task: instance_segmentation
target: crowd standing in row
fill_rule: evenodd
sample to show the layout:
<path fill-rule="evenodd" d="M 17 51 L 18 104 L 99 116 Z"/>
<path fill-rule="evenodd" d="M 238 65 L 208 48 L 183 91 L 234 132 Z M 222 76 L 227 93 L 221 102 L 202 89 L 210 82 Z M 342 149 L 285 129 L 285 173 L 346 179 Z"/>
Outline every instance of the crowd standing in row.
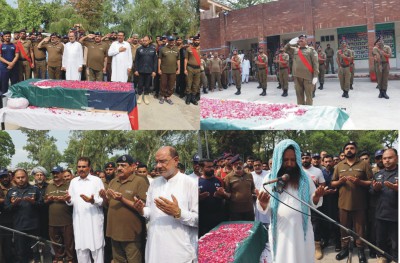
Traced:
<path fill-rule="evenodd" d="M 344 145 L 343 150 L 339 155 L 333 156 L 324 151 L 317 153 L 301 152 L 297 144 L 291 140 L 285 140 L 274 149 L 274 158 L 266 162 L 249 156 L 244 164 L 239 155 L 227 154 L 215 160 L 204 160 L 200 162 L 199 193 L 199 236 L 204 235 L 222 221 L 249 220 L 262 222 L 269 230 L 272 255 L 276 262 L 312 262 L 323 257 L 323 250 L 331 241 L 335 248 L 337 261 L 343 259 L 349 254 L 348 245 L 349 240 L 340 239 L 349 235 L 345 231 L 321 218 L 318 214 L 312 211 L 309 219 L 310 211 L 289 196 L 265 191 L 263 184 L 288 173 L 290 177 L 283 188 L 305 201 L 344 226 L 353 230 L 360 236 L 397 258 L 398 252 L 398 157 L 396 149 L 377 150 L 374 155 L 375 166 L 371 169 L 369 152 L 358 152 L 356 143 L 352 141 Z M 358 249 L 359 262 L 367 262 L 364 250 L 365 245 L 359 238 L 355 242 Z M 378 262 L 388 262 L 384 256 L 370 247 L 370 258 L 378 258 Z M 277 199 L 297 209 L 296 211 L 282 205 L 278 207 Z M 285 224 L 279 224 L 280 220 L 285 220 Z M 304 211 L 306 217 L 298 211 Z M 270 199 L 270 194 L 276 197 Z M 309 220 L 310 227 L 306 227 Z"/>
<path fill-rule="evenodd" d="M 51 240 L 64 246 L 52 245 L 54 252 L 53 262 L 78 262 L 82 263 L 99 262 L 154 262 L 191 262 L 197 260 L 198 206 L 197 182 L 178 170 L 179 156 L 175 148 L 167 146 L 159 149 L 155 156 L 155 170 L 150 174 L 144 164 L 137 165 L 137 161 L 129 155 L 122 155 L 114 162 L 107 163 L 102 174 L 103 179 L 99 178 L 91 169 L 90 159 L 84 157 L 78 158 L 76 176 L 58 166 L 51 169 L 52 179 L 50 183 L 46 182 L 47 171 L 42 167 L 37 167 L 32 170 L 36 185 L 29 184 L 28 173 L 23 169 L 17 169 L 12 173 L 2 168 L 0 172 L 1 190 L 0 194 L 1 213 L 0 220 L 3 225 L 28 234 Z M 39 253 L 31 251 L 31 247 L 36 241 L 31 238 L 3 230 L 0 239 L 0 262 L 29 262 L 33 258 L 35 262 L 40 262 Z"/>
<path fill-rule="evenodd" d="M 269 74 L 273 75 L 273 66 L 279 85 L 277 88 L 283 90 L 282 97 L 288 97 L 288 83 L 289 75 L 292 74 L 297 98 L 297 104 L 302 105 L 312 105 L 316 89 L 316 85 L 319 81 L 319 90 L 323 90 L 325 81 L 325 73 L 335 73 L 334 66 L 334 59 L 335 51 L 328 43 L 324 52 L 321 45 L 309 46 L 305 35 L 301 35 L 281 47 L 274 53 L 270 50 L 265 51 L 263 47 L 259 47 L 256 54 L 251 51 L 244 53 L 233 49 L 232 58 L 227 58 L 215 52 L 211 55 L 203 54 L 202 59 L 202 68 L 204 72 L 202 76 L 202 82 L 203 92 L 207 94 L 207 89 L 214 92 L 216 81 L 220 91 L 226 88 L 232 84 L 235 84 L 237 90 L 236 95 L 241 95 L 241 84 L 248 83 L 249 73 L 253 71 L 259 83 L 258 88 L 262 89 L 260 96 L 266 96 L 268 68 L 269 68 Z M 355 67 L 354 58 L 354 51 L 349 48 L 347 42 L 344 40 L 340 42 L 340 47 L 336 53 L 336 63 L 338 67 L 337 72 L 342 92 L 342 97 L 349 98 L 349 91 L 353 89 Z M 383 39 L 379 38 L 375 42 L 372 54 L 374 61 L 374 68 L 377 80 L 379 92 L 379 98 L 389 99 L 387 93 L 389 70 L 389 59 L 392 54 L 391 48 L 383 43 Z"/>
<path fill-rule="evenodd" d="M 159 99 L 159 103 L 173 104 L 171 97 L 175 91 L 182 98 L 186 96 L 186 104 L 198 105 L 200 82 L 200 39 L 199 35 L 184 40 L 176 34 L 172 36 L 157 36 L 154 42 L 150 35 L 139 37 L 138 34 L 132 34 L 125 42 L 126 36 L 123 31 L 114 32 L 104 35 L 99 32 L 86 35 L 79 25 L 75 25 L 67 35 L 61 36 L 54 32 L 46 38 L 42 32 L 33 32 L 28 35 L 26 30 L 15 31 L 12 39 L 10 31 L 4 31 L 0 36 L 0 64 L 1 88 L 0 92 L 2 96 L 8 91 L 9 83 L 14 84 L 32 77 L 32 71 L 35 78 L 43 79 L 47 78 L 52 79 L 81 80 L 98 81 L 133 82 L 138 94 L 138 103 L 149 104 L 150 87 L 153 87 L 154 96 Z"/>

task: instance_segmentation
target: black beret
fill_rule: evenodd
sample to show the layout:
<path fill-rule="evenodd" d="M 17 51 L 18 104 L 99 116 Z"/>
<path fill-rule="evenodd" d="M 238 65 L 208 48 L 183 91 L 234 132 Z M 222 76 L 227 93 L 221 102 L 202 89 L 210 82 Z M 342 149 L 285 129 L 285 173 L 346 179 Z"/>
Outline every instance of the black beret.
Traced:
<path fill-rule="evenodd" d="M 347 142 L 344 146 L 343 149 L 343 151 L 346 147 L 346 146 L 350 145 L 354 145 L 357 149 L 357 145 L 356 142 L 352 141 Z"/>
<path fill-rule="evenodd" d="M 311 157 L 311 153 L 309 152 L 302 152 L 301 155 L 301 157 L 306 156 Z"/>
<path fill-rule="evenodd" d="M 104 169 L 109 168 L 116 168 L 116 164 L 113 162 L 109 162 L 105 164 Z"/>
<path fill-rule="evenodd" d="M 230 164 L 234 164 L 236 162 L 241 161 L 240 155 L 238 154 L 234 156 L 229 162 Z"/>
<path fill-rule="evenodd" d="M 136 163 L 136 161 L 132 156 L 128 155 L 123 155 L 119 157 L 116 161 L 116 163 L 126 163 L 131 164 Z"/>

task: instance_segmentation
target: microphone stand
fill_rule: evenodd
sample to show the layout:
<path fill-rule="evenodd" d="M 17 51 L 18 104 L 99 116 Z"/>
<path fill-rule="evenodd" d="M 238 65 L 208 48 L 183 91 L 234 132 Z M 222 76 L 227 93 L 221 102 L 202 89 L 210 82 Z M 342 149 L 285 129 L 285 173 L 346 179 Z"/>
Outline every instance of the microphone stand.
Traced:
<path fill-rule="evenodd" d="M 329 217 L 307 203 L 291 194 L 283 188 L 283 187 L 278 190 L 274 185 L 273 190 L 275 192 L 281 193 L 280 190 L 282 189 L 282 193 L 283 192 L 287 193 L 290 196 L 299 201 L 303 204 L 310 208 L 313 211 L 320 215 L 326 219 L 330 222 L 347 232 L 349 236 L 342 239 L 349 239 L 348 245 L 349 251 L 348 261 L 347 262 L 351 263 L 351 259 L 353 250 L 353 245 L 354 239 L 360 239 L 365 243 L 376 250 L 377 251 L 381 253 L 387 258 L 396 262 L 393 256 L 392 256 L 363 238 L 353 231 L 351 229 L 347 228 Z"/>
<path fill-rule="evenodd" d="M 64 247 L 64 245 L 48 240 L 45 239 L 39 236 L 36 236 L 32 235 L 13 229 L 0 225 L 0 229 L 4 229 L 4 230 L 12 232 L 12 233 L 22 235 L 28 237 L 37 241 L 31 248 L 32 249 L 34 249 L 37 245 L 40 256 L 41 263 L 44 263 L 43 247 L 47 244 L 52 244 L 57 246 Z"/>

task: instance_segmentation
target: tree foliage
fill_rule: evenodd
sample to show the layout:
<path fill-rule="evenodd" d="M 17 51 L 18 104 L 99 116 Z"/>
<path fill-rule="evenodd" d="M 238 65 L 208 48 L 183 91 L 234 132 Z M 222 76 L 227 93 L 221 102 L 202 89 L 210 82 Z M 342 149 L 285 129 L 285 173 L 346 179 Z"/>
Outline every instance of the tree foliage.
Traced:
<path fill-rule="evenodd" d="M 8 166 L 11 162 L 12 157 L 15 153 L 15 146 L 10 135 L 6 132 L 4 131 L 0 131 L 0 167 L 4 168 Z"/>
<path fill-rule="evenodd" d="M 240 9 L 249 7 L 260 4 L 269 2 L 278 1 L 276 0 L 220 0 L 219 2 L 228 6 L 234 9 Z"/>

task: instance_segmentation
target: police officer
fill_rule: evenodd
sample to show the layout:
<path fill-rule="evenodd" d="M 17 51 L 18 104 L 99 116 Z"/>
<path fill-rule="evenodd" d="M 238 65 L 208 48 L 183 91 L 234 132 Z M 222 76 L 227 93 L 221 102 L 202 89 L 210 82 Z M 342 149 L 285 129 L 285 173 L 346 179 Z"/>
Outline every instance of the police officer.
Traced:
<path fill-rule="evenodd" d="M 268 62 L 268 58 L 264 51 L 262 47 L 259 47 L 258 50 L 259 54 L 254 58 L 254 61 L 258 69 L 258 78 L 259 84 L 263 91 L 262 92 L 260 95 L 261 96 L 266 96 L 267 82 L 267 76 Z"/>
<path fill-rule="evenodd" d="M 211 76 L 211 84 L 210 88 L 213 93 L 215 86 L 216 81 L 218 84 L 219 91 L 222 91 L 221 77 L 222 69 L 222 62 L 218 55 L 218 52 L 214 52 L 214 57 L 209 61 L 209 65 L 208 65 Z"/>
<path fill-rule="evenodd" d="M 350 90 L 353 90 L 354 75 L 355 71 L 355 67 L 354 58 L 355 54 L 354 50 L 350 49 L 351 53 L 351 57 L 350 70 L 351 75 L 350 80 Z"/>
<path fill-rule="evenodd" d="M 102 41 L 101 32 L 97 32 L 94 34 L 90 34 L 81 38 L 79 41 L 82 45 L 88 48 L 87 55 L 87 64 L 89 71 L 89 81 L 103 81 L 103 74 L 106 74 L 107 61 L 109 45 Z M 88 42 L 88 38 L 92 40 Z"/>
<path fill-rule="evenodd" d="M 333 74 L 335 73 L 334 68 L 334 63 L 333 59 L 334 53 L 334 49 L 330 47 L 330 44 L 327 44 L 327 48 L 325 49 L 326 59 L 326 73 L 329 73 L 329 64 L 331 67 L 331 73 Z"/>
<path fill-rule="evenodd" d="M 337 54 L 338 74 L 339 79 L 340 81 L 340 85 L 343 92 L 342 97 L 346 98 L 350 98 L 348 93 L 350 88 L 350 79 L 351 77 L 350 66 L 352 58 L 352 54 L 350 50 L 347 48 L 347 44 L 345 40 L 344 39 L 341 43 L 341 49 L 337 50 Z"/>
<path fill-rule="evenodd" d="M 331 186 L 339 189 L 339 201 L 338 205 L 339 209 L 339 220 L 342 225 L 348 228 L 354 228 L 354 231 L 361 237 L 365 237 L 365 229 L 367 202 L 367 198 L 368 188 L 370 187 L 372 176 L 372 171 L 369 163 L 358 159 L 356 156 L 357 152 L 357 145 L 353 140 L 344 145 L 343 149 L 345 156 L 345 160 L 341 161 L 335 168 L 332 180 Z M 361 239 L 356 239 L 356 245 L 358 248 L 358 252 L 359 262 L 363 263 L 367 263 L 364 252 L 364 245 Z M 342 250 L 336 255 L 336 259 L 340 260 L 346 257 L 349 253 L 348 244 L 349 240 L 342 240 Z M 341 234 L 342 238 L 348 236 L 347 232 L 341 229 Z"/>
<path fill-rule="evenodd" d="M 38 45 L 42 40 L 43 38 L 41 33 L 39 32 L 35 34 L 36 36 L 35 40 L 32 42 L 33 48 L 34 57 L 35 61 L 34 66 L 34 76 L 35 78 L 44 79 L 46 78 L 47 65 L 46 58 L 46 52 L 44 49 L 40 49 L 39 50 Z"/>
<path fill-rule="evenodd" d="M 186 84 L 186 76 L 184 70 L 180 70 L 180 74 L 177 75 L 176 88 L 176 93 L 180 96 L 178 97 L 183 98 L 185 96 Z M 179 50 L 180 60 L 180 69 L 184 69 L 184 65 L 186 48 L 184 44 L 183 46 L 183 42 L 182 37 L 178 36 L 176 39 L 176 46 L 177 46 Z"/>
<path fill-rule="evenodd" d="M 62 58 L 64 50 L 64 46 L 60 41 L 59 43 L 59 38 L 57 34 L 56 33 L 52 33 L 50 37 L 45 38 L 38 44 L 38 48 L 45 48 L 48 54 L 48 75 L 49 79 L 61 79 L 61 74 Z"/>
<path fill-rule="evenodd" d="M 200 66 L 201 61 L 200 56 L 200 37 L 196 35 L 193 39 L 193 46 L 187 48 L 185 55 L 185 59 L 184 70 L 187 76 L 186 99 L 186 104 L 188 105 L 191 103 L 195 105 L 199 105 L 196 99 L 196 95 L 199 91 L 200 85 L 200 77 L 201 73 Z"/>
<path fill-rule="evenodd" d="M 34 55 L 33 51 L 32 42 L 28 39 L 27 38 L 26 30 L 24 30 L 26 29 L 20 30 L 20 37 L 18 41 L 16 41 L 16 45 L 18 46 L 20 54 L 19 59 L 19 66 L 18 70 L 19 76 L 19 81 L 22 81 L 31 78 L 32 70 L 34 66 Z"/>
<path fill-rule="evenodd" d="M 390 68 L 389 64 L 389 60 L 391 56 L 392 52 L 390 47 L 388 45 L 384 45 L 383 39 L 379 37 L 375 43 L 376 44 L 374 48 L 372 53 L 374 58 L 374 62 L 377 80 L 380 91 L 380 93 L 378 97 L 381 98 L 389 99 L 389 97 L 386 93 L 388 85 L 389 68 Z"/>
<path fill-rule="evenodd" d="M 288 96 L 288 85 L 289 65 L 289 55 L 285 52 L 283 47 L 279 48 L 279 52 L 275 58 L 275 62 L 278 66 L 277 67 L 277 72 L 278 76 L 279 86 L 278 88 L 282 88 L 283 92 L 281 96 L 286 97 Z"/>
<path fill-rule="evenodd" d="M 15 44 L 10 42 L 11 40 L 11 32 L 6 30 L 3 34 L 3 38 L 4 42 L 0 46 L 0 95 L 3 96 L 8 90 L 9 84 L 10 80 L 12 85 L 18 82 L 18 72 L 16 66 L 19 56 L 19 49 Z"/>
<path fill-rule="evenodd" d="M 232 75 L 234 81 L 236 86 L 237 92 L 236 91 L 235 95 L 240 95 L 241 93 L 241 60 L 236 49 L 234 50 L 233 51 L 233 55 L 231 59 Z"/>
<path fill-rule="evenodd" d="M 322 51 L 322 47 L 320 45 L 317 50 L 318 50 L 318 55 L 319 69 L 318 80 L 319 78 L 320 85 L 318 88 L 318 89 L 323 90 L 324 80 L 325 72 L 325 68 L 326 54 Z M 315 95 L 315 90 L 314 93 Z"/>
<path fill-rule="evenodd" d="M 205 94 L 209 93 L 207 92 L 208 86 L 208 80 L 205 71 L 207 68 L 207 56 L 205 52 L 203 55 L 202 53 L 201 64 L 201 68 L 200 66 L 201 72 L 201 86 L 203 89 L 203 93 Z"/>
<path fill-rule="evenodd" d="M 293 55 L 293 73 L 295 85 L 296 94 L 297 98 L 297 104 L 302 105 L 312 105 L 313 103 L 312 95 L 314 87 L 318 80 L 318 75 L 319 71 L 318 66 L 318 59 L 317 52 L 311 47 L 307 46 L 306 37 L 305 35 L 301 35 L 293 39 L 284 47 L 285 51 Z"/>

